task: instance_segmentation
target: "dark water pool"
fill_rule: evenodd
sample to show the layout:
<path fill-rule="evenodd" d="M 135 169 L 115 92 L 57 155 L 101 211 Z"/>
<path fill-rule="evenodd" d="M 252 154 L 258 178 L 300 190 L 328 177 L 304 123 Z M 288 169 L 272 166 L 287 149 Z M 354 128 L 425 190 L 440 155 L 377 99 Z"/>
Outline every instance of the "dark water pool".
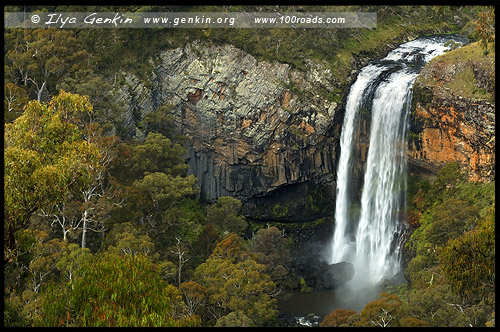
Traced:
<path fill-rule="evenodd" d="M 294 317 L 297 325 L 310 326 L 317 326 L 323 319 L 327 315 L 336 309 L 342 308 L 348 310 L 353 310 L 359 313 L 367 303 L 376 299 L 378 294 L 378 290 L 368 290 L 358 293 L 362 295 L 354 296 L 352 292 L 346 289 L 341 289 L 333 291 L 331 290 L 316 291 L 312 292 L 288 291 L 278 300 L 278 305 L 280 312 L 289 317 Z"/>
<path fill-rule="evenodd" d="M 324 315 L 328 314 L 337 308 L 339 305 L 334 291 L 319 291 L 307 293 L 303 293 L 299 291 L 288 291 L 278 302 L 279 310 L 288 314 L 298 316 L 306 316 L 310 314 L 315 314 Z"/>

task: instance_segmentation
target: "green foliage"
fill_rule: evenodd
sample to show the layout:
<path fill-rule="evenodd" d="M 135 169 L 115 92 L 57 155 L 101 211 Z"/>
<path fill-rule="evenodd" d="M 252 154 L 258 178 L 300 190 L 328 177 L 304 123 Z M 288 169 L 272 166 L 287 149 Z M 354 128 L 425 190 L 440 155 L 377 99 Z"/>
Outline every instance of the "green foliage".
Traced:
<path fill-rule="evenodd" d="M 300 291 L 303 292 L 307 293 L 312 291 L 312 288 L 308 286 L 304 278 L 302 276 L 299 281 Z"/>
<path fill-rule="evenodd" d="M 152 112 L 147 113 L 142 120 L 142 124 L 145 134 L 149 134 L 150 132 L 157 133 L 161 134 L 174 142 L 181 142 L 185 140 L 185 138 L 179 135 L 176 129 L 174 122 L 173 111 L 175 110 L 175 106 L 171 104 L 166 104 L 156 109 Z"/>
<path fill-rule="evenodd" d="M 65 258 L 68 254 L 68 248 L 66 243 L 58 239 L 50 239 L 46 233 L 40 233 L 39 236 L 37 246 L 37 256 L 30 262 L 29 269 L 33 277 L 30 283 L 30 289 L 37 293 L 48 281 L 58 281 L 59 279 L 56 270 L 62 270 L 62 266 L 57 267 L 60 260 Z"/>
<path fill-rule="evenodd" d="M 129 168 L 133 175 L 140 177 L 145 175 L 146 173 L 161 172 L 175 176 L 178 175 L 184 175 L 187 170 L 187 166 L 182 157 L 185 151 L 183 147 L 178 144 L 174 144 L 171 140 L 158 133 L 149 133 L 144 143 L 135 144 L 130 147 L 130 156 L 125 167 Z"/>
<path fill-rule="evenodd" d="M 207 294 L 206 293 L 206 289 L 201 285 L 194 281 L 190 280 L 191 281 L 184 282 L 179 286 L 184 296 L 186 304 L 188 308 L 188 312 L 191 314 L 195 314 L 200 306 L 204 306 L 206 299 Z"/>
<path fill-rule="evenodd" d="M 150 173 L 158 171 L 175 176 L 178 175 L 184 175 L 187 170 L 187 166 L 182 157 L 185 151 L 183 147 L 178 144 L 174 144 L 171 140 L 158 133 L 149 133 L 144 143 L 132 147 L 132 153 L 131 162 L 132 170 L 140 174 Z"/>
<path fill-rule="evenodd" d="M 19 33 L 16 31 L 9 32 L 13 35 L 9 37 L 10 46 L 6 51 L 7 68 L 15 83 L 22 82 L 34 98 L 42 92 L 42 87 L 45 83 L 46 89 L 54 89 L 57 83 L 64 77 L 70 73 L 74 72 L 77 68 L 81 68 L 88 54 L 77 38 L 74 30 L 68 29 L 49 28 L 45 29 L 26 29 Z"/>
<path fill-rule="evenodd" d="M 161 283 L 153 286 L 160 288 L 154 298 L 164 298 L 175 293 L 176 303 L 171 316 L 165 315 L 166 305 L 157 302 L 159 310 L 145 310 L 142 316 L 131 308 L 116 310 L 116 303 L 100 303 L 102 299 L 92 295 L 93 300 L 85 302 L 97 304 L 91 312 L 88 306 L 79 307 L 75 285 L 84 289 L 89 277 L 88 270 L 95 268 L 88 264 L 90 252 L 76 245 L 50 238 L 47 234 L 37 233 L 32 235 L 23 229 L 33 222 L 33 214 L 42 208 L 45 215 L 51 215 L 57 206 L 64 206 L 64 218 L 71 218 L 68 208 L 78 217 L 78 209 L 93 211 L 93 216 L 104 222 L 110 213 L 117 214 L 107 207 L 116 205 L 135 210 L 127 220 L 141 221 L 157 230 L 156 223 L 167 225 L 172 218 L 172 209 L 186 197 L 197 193 L 194 176 L 184 177 L 186 167 L 180 155 L 185 151 L 160 134 L 151 133 L 143 144 L 132 145 L 132 164 L 138 177 L 128 189 L 111 177 L 109 189 L 95 202 L 79 202 L 75 198 L 94 181 L 96 176 L 102 177 L 116 151 L 116 140 L 111 137 L 103 137 L 95 127 L 86 125 L 92 110 L 87 98 L 62 92 L 48 104 L 30 102 L 22 115 L 6 127 L 6 215 L 10 220 L 5 239 L 14 238 L 7 252 L 8 294 L 6 299 L 10 324 L 51 326 L 66 325 L 89 325 L 172 326 L 198 324 L 199 319 L 187 314 L 179 292 L 172 286 L 166 287 L 165 280 L 173 280 L 179 269 L 168 261 L 161 261 L 155 270 Z M 155 246 L 146 233 L 142 233 L 130 223 L 118 222 L 107 236 L 106 243 L 109 253 L 97 257 L 136 256 L 146 253 L 156 257 Z M 194 239 L 200 231 L 199 223 L 203 218 L 201 211 L 194 215 L 193 204 L 179 205 L 187 219 L 193 219 L 191 225 L 184 219 L 179 220 L 183 234 Z M 143 303 L 133 305 L 157 305 L 145 298 Z M 127 276 L 122 271 L 110 277 Z M 167 173 L 147 171 L 161 169 Z M 124 284 L 117 284 L 115 290 L 122 288 Z M 101 182 L 99 186 L 107 186 L 108 182 Z M 96 293 L 103 285 L 94 287 Z M 128 282 L 118 278 L 117 283 Z M 146 154 L 149 158 L 141 161 Z M 146 290 L 139 288 L 138 293 Z"/>
<path fill-rule="evenodd" d="M 162 280 L 158 267 L 145 257 L 140 255 L 133 256 L 129 255 L 121 256 L 110 254 L 101 254 L 92 261 L 82 266 L 83 273 L 62 291 L 60 289 L 61 285 L 55 285 L 47 289 L 43 303 L 45 314 L 39 325 L 44 326 L 144 326 L 196 326 L 199 322 L 196 317 L 187 315 L 180 291 Z"/>
<path fill-rule="evenodd" d="M 214 226 L 221 234 L 234 232 L 235 233 L 240 234 L 247 229 L 248 225 L 244 216 L 239 214 L 241 211 L 242 203 L 237 199 L 226 196 L 218 197 L 217 203 L 208 207 L 207 212 L 207 222 L 213 224 Z"/>
<path fill-rule="evenodd" d="M 141 179 L 134 182 L 128 194 L 128 204 L 124 206 L 124 216 L 128 219 L 148 230 L 150 237 L 157 239 L 159 234 L 163 234 L 169 229 L 173 230 L 177 226 L 179 221 L 173 222 L 170 216 L 173 211 L 172 209 L 186 198 L 196 194 L 198 190 L 195 184 L 196 178 L 192 175 L 187 177 L 175 176 L 159 172 L 148 174 Z M 167 233 L 173 236 L 169 239 L 172 241 L 175 234 Z"/>
<path fill-rule="evenodd" d="M 144 142 L 125 143 L 119 144 L 117 153 L 118 159 L 111 171 L 112 176 L 120 185 L 126 202 L 113 213 L 112 221 L 120 223 L 126 220 L 140 226 L 154 243 L 157 249 L 164 253 L 158 252 L 159 256 L 165 256 L 164 250 L 175 243 L 175 237 L 182 238 L 191 242 L 195 240 L 200 232 L 204 219 L 204 215 L 197 197 L 199 190 L 196 185 L 196 179 L 193 175 L 185 176 L 187 166 L 183 160 L 184 148 L 159 133 L 150 132 Z"/>
<path fill-rule="evenodd" d="M 79 276 L 79 267 L 89 259 L 90 253 L 88 249 L 83 249 L 75 244 L 69 244 L 57 239 L 50 239 L 47 233 L 39 231 L 21 230 L 16 233 L 20 246 L 16 248 L 17 260 L 10 265 L 8 271 L 9 275 L 18 276 L 25 285 L 23 289 L 19 286 L 13 289 L 11 283 L 6 289 L 9 293 L 9 308 L 16 308 L 15 318 L 25 323 L 21 323 L 31 325 L 43 318 L 42 298 L 47 285 L 55 283 L 63 283 L 70 282 Z M 9 270 L 17 265 L 23 269 L 25 273 L 18 273 Z M 29 255 L 19 252 L 20 249 L 28 249 Z M 29 257 L 29 262 L 25 259 Z M 28 248 L 25 247 L 29 244 Z"/>
<path fill-rule="evenodd" d="M 365 327 L 395 327 L 399 326 L 400 313 L 400 309 L 402 302 L 397 295 L 386 293 L 384 292 L 379 295 L 379 299 L 371 302 L 367 304 L 360 314 L 360 321 L 355 325 Z"/>
<path fill-rule="evenodd" d="M 453 193 L 454 188 L 461 182 L 465 181 L 465 176 L 461 169 L 461 164 L 458 162 L 452 162 L 445 165 L 439 172 L 437 176 L 433 182 L 431 188 L 426 196 L 426 200 L 438 204 L 443 201 L 446 197 L 450 197 Z"/>
<path fill-rule="evenodd" d="M 184 140 L 176 130 L 172 114 L 176 105 L 164 105 L 143 116 L 137 111 L 134 119 L 147 138 L 122 142 L 107 134 L 120 133 L 126 137 L 124 114 L 126 106 L 116 95 L 127 83 L 123 76 L 130 73 L 150 85 L 150 73 L 158 63 L 158 51 L 180 47 L 195 41 L 218 45 L 231 44 L 264 61 L 287 63 L 301 71 L 310 69 L 310 61 L 324 63 L 334 78 L 333 88 L 315 86 L 314 92 L 300 88 L 290 81 L 286 87 L 304 101 L 316 95 L 338 103 L 355 63 L 384 53 L 394 41 L 420 34 L 457 30 L 452 18 L 457 15 L 466 22 L 476 14 L 473 7 L 362 6 L 318 7 L 301 6 L 301 11 L 377 11 L 377 29 L 96 29 L 8 29 L 4 34 L 5 184 L 4 325 L 11 326 L 186 326 L 203 325 L 230 326 L 267 326 L 273 324 L 278 311 L 276 301 L 277 287 L 286 284 L 290 256 L 284 234 L 274 227 L 262 228 L 247 243 L 234 233 L 221 239 L 220 234 L 232 232 L 241 234 L 248 227 L 239 201 L 224 196 L 203 212 L 193 176 L 186 176 Z M 494 325 L 494 310 L 485 303 L 491 297 L 493 232 L 488 206 L 493 205 L 494 186 L 472 185 L 441 175 L 441 179 L 431 186 L 419 182 L 413 208 L 421 229 L 414 233 L 413 245 L 418 254 L 410 263 L 408 272 L 413 283 L 408 293 L 415 304 L 413 312 L 388 296 L 384 296 L 362 314 L 344 315 L 341 325 L 353 326 L 371 321 L 379 323 L 384 311 L 372 317 L 376 308 L 391 309 L 396 304 L 398 315 L 389 323 L 411 326 L 437 325 L 464 326 Z M 100 227 L 95 235 L 101 237 L 89 251 L 72 242 L 82 230 L 76 227 L 64 241 L 60 241 L 60 229 L 52 231 L 47 222 L 47 216 L 77 220 L 85 210 Z M 126 7 L 30 6 L 29 10 L 54 11 L 246 11 L 253 12 L 272 8 L 251 6 L 201 7 L 143 6 Z M 303 200 L 304 207 L 311 212 L 323 212 L 323 196 L 315 192 Z M 476 83 L 470 73 L 464 73 L 456 83 L 470 82 L 464 87 L 475 95 L 483 93 L 481 89 L 471 90 Z M 308 138 L 301 130 L 292 127 L 290 136 L 298 149 Z M 480 16 L 485 41 L 490 35 L 491 16 Z M 459 262 L 469 255 L 478 268 L 467 272 Z M 93 186 L 100 194 L 87 202 L 79 197 Z M 461 48 L 467 56 L 477 60 L 478 50 Z M 289 206 L 276 208 L 276 216 L 287 217 Z M 495 52 L 488 46 L 489 54 L 482 58 L 485 69 Z M 446 231 L 451 241 L 431 236 Z M 278 10 L 295 11 L 297 7 L 282 6 Z M 53 97 L 50 103 L 39 103 L 28 99 L 48 100 Z M 301 290 L 309 289 L 302 278 Z M 441 311 L 433 310 L 434 303 Z"/>
<path fill-rule="evenodd" d="M 192 175 L 184 178 L 179 176 L 173 177 L 172 175 L 158 172 L 148 174 L 142 179 L 134 182 L 133 189 L 137 191 L 138 195 L 143 198 L 140 202 L 142 207 L 141 210 L 145 211 L 144 215 L 148 222 L 152 224 L 154 223 L 156 216 L 169 207 L 178 202 L 183 198 L 194 194 L 196 189 L 195 182 L 195 177 Z"/>
<path fill-rule="evenodd" d="M 209 257 L 209 258 L 213 259 L 224 260 L 228 260 L 234 263 L 245 259 L 249 255 L 244 247 L 243 241 L 241 237 L 234 233 L 231 233 L 225 237 L 218 243 Z"/>
<path fill-rule="evenodd" d="M 35 317 L 41 312 L 36 305 L 36 295 L 32 287 L 37 278 L 31 269 L 33 261 L 37 258 L 40 239 L 48 237 L 46 233 L 27 230 L 20 230 L 15 233 L 17 247 L 13 250 L 9 250 L 5 252 L 4 281 L 4 301 L 5 305 L 4 312 L 5 317 L 4 322 L 5 326 L 31 326 Z"/>
<path fill-rule="evenodd" d="M 185 150 L 180 144 L 174 143 L 168 138 L 159 133 L 150 132 L 143 143 L 139 141 L 128 143 L 124 142 L 117 147 L 117 151 L 118 159 L 111 171 L 112 176 L 116 178 L 121 183 L 125 185 L 132 185 L 134 181 L 142 179 L 148 173 L 162 173 L 174 176 L 186 176 L 187 166 L 183 158 Z"/>
<path fill-rule="evenodd" d="M 467 182 L 466 181 L 459 183 L 456 187 L 456 198 L 468 202 L 472 205 L 479 207 L 479 218 L 487 218 L 491 217 L 492 212 L 491 208 L 495 203 L 495 182 L 485 183 L 481 183 Z"/>
<path fill-rule="evenodd" d="M 429 327 L 428 323 L 424 321 L 417 318 L 411 317 L 405 317 L 400 320 L 400 325 L 406 327 Z"/>
<path fill-rule="evenodd" d="M 193 243 L 197 240 L 203 229 L 203 225 L 206 223 L 205 218 L 205 212 L 198 198 L 194 198 L 192 196 L 184 198 L 174 205 L 167 209 L 163 215 L 163 222 L 167 225 L 169 230 L 168 234 L 164 232 L 162 233 L 166 237 L 179 237 L 190 243 Z M 161 249 L 161 245 L 169 243 L 168 239 L 163 240 L 163 236 L 162 235 L 154 231 L 149 234 L 159 246 L 158 248 Z M 197 193 L 198 189 L 194 188 L 193 194 Z"/>
<path fill-rule="evenodd" d="M 88 248 L 82 248 L 76 244 L 70 244 L 66 246 L 65 245 L 65 249 L 55 265 L 57 269 L 61 274 L 61 278 L 71 283 L 75 279 L 81 276 L 82 270 L 81 272 L 80 267 L 90 260 L 92 256 Z"/>
<path fill-rule="evenodd" d="M 266 228 L 261 229 L 254 235 L 250 244 L 250 250 L 257 255 L 256 260 L 257 262 L 266 266 L 266 273 L 270 275 L 272 280 L 278 285 L 282 284 L 284 280 L 288 277 L 289 273 L 287 267 L 291 261 L 290 249 L 284 231 L 280 231 L 276 226 L 271 226 Z"/>
<path fill-rule="evenodd" d="M 480 224 L 478 228 L 468 231 L 459 238 L 448 242 L 441 255 L 441 266 L 447 279 L 452 287 L 459 294 L 471 300 L 485 300 L 490 303 L 494 303 L 495 285 L 495 242 L 494 205 L 491 209 L 491 216 Z"/>
<path fill-rule="evenodd" d="M 26 226 L 32 214 L 39 209 L 49 210 L 57 204 L 64 202 L 69 192 L 84 187 L 92 181 L 91 168 L 98 166 L 98 159 L 99 153 L 97 147 L 82 138 L 82 133 L 75 121 L 83 113 L 92 112 L 92 107 L 87 98 L 61 91 L 59 95 L 53 98 L 49 104 L 33 101 L 28 104 L 23 114 L 12 123 L 5 125 L 5 153 L 4 157 L 5 173 L 4 180 L 6 228 L 9 234 L 9 241 L 5 241 L 10 248 L 14 248 L 13 234 Z"/>
<path fill-rule="evenodd" d="M 4 269 L 5 274 L 4 281 L 4 289 L 6 294 L 20 292 L 21 293 L 27 282 L 26 278 L 29 276 L 29 263 L 35 258 L 39 234 L 30 230 L 20 230 L 15 233 L 16 249 L 5 251 L 4 258 L 6 263 Z"/>
<path fill-rule="evenodd" d="M 233 311 L 229 313 L 229 314 L 218 319 L 215 325 L 215 327 L 255 327 L 254 323 L 250 318 L 246 316 L 244 312 L 240 311 Z"/>
<path fill-rule="evenodd" d="M 414 233 L 415 237 L 410 243 L 418 242 L 416 249 L 417 253 L 421 253 L 423 248 L 422 245 L 426 247 L 433 248 L 444 245 L 449 239 L 457 238 L 467 230 L 473 229 L 477 221 L 479 209 L 477 206 L 470 206 L 468 202 L 449 198 L 439 205 L 435 207 L 427 214 L 421 217 L 421 227 Z"/>
<path fill-rule="evenodd" d="M 24 317 L 21 313 L 23 309 L 22 304 L 17 302 L 10 299 L 9 300 L 5 299 L 4 302 L 4 327 L 31 327 L 31 322 Z"/>
<path fill-rule="evenodd" d="M 488 50 L 488 44 L 495 42 L 495 12 L 494 7 L 487 7 L 485 10 L 478 14 L 478 18 L 475 23 L 476 23 L 475 31 L 481 44 L 484 49 L 486 54 Z M 493 46 L 494 49 L 494 43 Z"/>
<path fill-rule="evenodd" d="M 456 301 L 456 297 L 450 292 L 450 288 L 444 283 L 442 277 L 438 274 L 439 270 L 435 268 L 428 268 L 428 272 L 425 279 L 421 280 L 419 284 L 412 284 L 414 291 L 410 292 L 407 308 L 408 313 L 411 317 L 415 317 L 422 319 L 435 326 L 436 323 L 443 324 L 441 320 L 443 316 L 442 312 L 446 312 L 448 308 L 444 303 L 446 302 L 453 303 Z"/>
<path fill-rule="evenodd" d="M 407 302 L 408 284 L 405 282 L 398 285 L 389 284 L 383 288 L 383 291 L 389 293 L 397 295 L 403 302 L 403 303 Z"/>
<path fill-rule="evenodd" d="M 270 212 L 273 217 L 274 218 L 278 219 L 282 218 L 286 218 L 288 215 L 288 206 L 284 206 L 284 207 L 277 203 L 272 207 L 272 208 Z"/>
<path fill-rule="evenodd" d="M 25 89 L 19 87 L 12 83 L 9 83 L 4 86 L 4 123 L 12 122 L 14 120 L 22 113 L 24 107 L 28 102 L 29 99 Z"/>
<path fill-rule="evenodd" d="M 444 167 L 430 185 L 423 182 L 411 185 L 414 214 L 418 219 L 417 227 L 407 244 L 412 253 L 412 257 L 405 272 L 406 277 L 411 281 L 408 302 L 403 309 L 411 320 L 401 320 L 401 324 L 420 324 L 415 319 L 423 321 L 430 326 L 483 326 L 492 320 L 495 273 L 494 234 L 494 206 L 495 202 L 494 183 L 469 183 L 461 173 L 459 164 L 455 163 Z"/>
<path fill-rule="evenodd" d="M 125 110 L 125 108 L 122 101 L 116 101 L 116 86 L 112 85 L 107 78 L 97 72 L 94 68 L 86 68 L 77 70 L 74 74 L 69 75 L 57 83 L 56 88 L 75 93 L 88 96 L 94 108 L 92 116 L 92 120 L 100 123 L 107 133 L 112 134 L 113 128 L 119 127 L 120 123 L 119 119 Z"/>
<path fill-rule="evenodd" d="M 265 272 L 266 267 L 256 262 L 244 249 L 241 238 L 233 233 L 218 243 L 212 254 L 207 261 L 196 268 L 195 275 L 195 280 L 207 290 L 207 306 L 211 316 L 221 324 L 234 324 L 233 320 L 238 318 L 248 324 L 250 320 L 258 326 L 269 325 L 277 315 L 277 301 L 272 295 L 275 290 L 275 284 Z M 219 318 L 240 310 L 249 320 L 239 314 L 235 314 L 219 322 Z"/>
<path fill-rule="evenodd" d="M 193 251 L 199 261 L 197 265 L 204 261 L 208 258 L 215 248 L 220 239 L 219 234 L 212 223 L 208 223 L 203 229 L 196 240 L 193 245 Z"/>
<path fill-rule="evenodd" d="M 155 246 L 150 237 L 141 233 L 138 228 L 129 222 L 123 222 L 125 223 L 115 224 L 106 238 L 106 246 L 108 252 L 118 255 L 143 255 L 151 258 L 154 253 Z"/>
<path fill-rule="evenodd" d="M 402 309 L 406 312 L 407 317 L 412 317 L 426 322 L 429 326 L 442 327 L 459 327 L 484 326 L 493 309 L 493 305 L 477 304 L 472 304 L 462 301 L 459 295 L 452 291 L 450 286 L 443 277 L 443 274 L 437 266 L 431 269 L 433 274 L 428 283 L 415 287 L 410 294 L 408 303 L 404 305 Z"/>

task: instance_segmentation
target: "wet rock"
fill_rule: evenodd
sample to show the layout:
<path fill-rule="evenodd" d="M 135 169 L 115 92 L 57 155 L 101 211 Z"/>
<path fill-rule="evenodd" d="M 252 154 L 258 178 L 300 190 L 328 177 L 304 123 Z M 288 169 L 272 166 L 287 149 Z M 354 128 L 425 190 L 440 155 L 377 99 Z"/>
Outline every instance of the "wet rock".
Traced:
<path fill-rule="evenodd" d="M 355 271 L 353 265 L 348 262 L 342 262 L 335 264 L 330 264 L 324 263 L 320 265 L 319 272 L 318 283 L 316 288 L 319 290 L 326 289 L 333 289 L 337 288 L 341 286 L 348 281 L 351 280 L 354 275 Z"/>

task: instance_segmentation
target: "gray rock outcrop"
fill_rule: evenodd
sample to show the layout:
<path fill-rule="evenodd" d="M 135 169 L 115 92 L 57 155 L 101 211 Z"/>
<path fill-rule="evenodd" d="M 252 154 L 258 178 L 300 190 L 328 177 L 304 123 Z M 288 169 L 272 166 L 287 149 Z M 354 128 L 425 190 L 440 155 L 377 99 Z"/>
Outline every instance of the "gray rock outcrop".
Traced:
<path fill-rule="evenodd" d="M 286 202 L 277 201 L 269 208 L 278 206 L 284 211 L 290 207 L 289 213 L 280 215 L 285 220 L 294 208 L 299 210 L 306 207 L 307 192 L 297 192 L 297 188 L 308 190 L 315 185 L 321 184 L 334 191 L 336 135 L 340 129 L 334 126 L 338 107 L 336 103 L 313 93 L 319 89 L 331 92 L 333 80 L 328 69 L 318 62 L 308 61 L 310 69 L 307 73 L 292 70 L 288 64 L 260 62 L 250 55 L 232 46 L 210 46 L 194 43 L 182 48 L 165 51 L 160 54 L 150 82 L 142 82 L 134 76 L 127 76 L 127 88 L 120 94 L 129 108 L 123 121 L 137 137 L 143 135 L 133 121 L 133 115 L 140 118 L 162 105 L 170 104 L 175 106 L 174 119 L 181 133 L 190 139 L 186 159 L 189 165 L 189 173 L 196 175 L 203 199 L 212 202 L 221 196 L 231 196 L 242 200 L 247 207 L 246 212 L 264 218 L 276 218 L 268 212 L 254 209 L 256 201 L 285 186 L 296 184 L 295 196 Z"/>

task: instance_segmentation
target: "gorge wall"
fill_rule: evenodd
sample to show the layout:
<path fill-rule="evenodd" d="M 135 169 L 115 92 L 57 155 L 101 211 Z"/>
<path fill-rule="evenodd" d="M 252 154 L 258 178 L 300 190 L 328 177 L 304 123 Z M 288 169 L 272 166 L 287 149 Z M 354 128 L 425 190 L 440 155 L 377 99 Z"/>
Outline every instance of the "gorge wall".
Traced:
<path fill-rule="evenodd" d="M 243 201 L 246 214 L 258 219 L 289 220 L 314 220 L 322 213 L 316 203 L 322 201 L 329 205 L 334 199 L 335 181 L 335 160 L 338 131 L 335 127 L 338 104 L 313 93 L 319 89 L 331 90 L 335 80 L 322 63 L 310 61 L 307 73 L 292 70 L 288 64 L 260 62 L 248 54 L 232 46 L 210 46 L 193 43 L 185 47 L 161 52 L 159 64 L 153 74 L 152 83 L 148 85 L 134 77 L 128 77 L 129 88 L 122 93 L 122 97 L 132 108 L 126 121 L 133 122 L 132 115 L 140 113 L 140 117 L 162 105 L 169 104 L 174 105 L 174 120 L 181 133 L 190 139 L 187 158 L 189 173 L 197 176 L 202 195 L 205 200 L 212 202 L 221 196 L 233 196 Z M 135 128 L 135 136 L 142 136 L 140 129 Z M 303 213 L 307 206 L 307 211 L 316 213 Z"/>
<path fill-rule="evenodd" d="M 495 113 L 494 90 L 495 75 L 494 54 L 485 54 L 477 42 L 451 51 L 432 60 L 423 70 L 415 83 L 409 145 L 409 170 L 421 174 L 435 174 L 444 164 L 458 160 L 471 181 L 489 182 L 495 179 Z"/>
<path fill-rule="evenodd" d="M 245 214 L 253 219 L 289 222 L 306 222 L 333 215 L 335 203 L 336 158 L 343 115 L 342 111 L 345 97 L 359 70 L 371 60 L 380 57 L 400 43 L 414 39 L 414 35 L 408 34 L 389 44 L 382 52 L 361 54 L 353 57 L 351 75 L 342 82 L 331 73 L 326 63 L 316 60 L 307 60 L 307 71 L 298 71 L 283 63 L 258 61 L 254 57 L 231 45 L 217 46 L 194 42 L 182 47 L 161 52 L 148 81 L 126 74 L 126 83 L 118 97 L 128 107 L 121 120 L 132 136 L 144 137 L 139 124 L 145 115 L 163 105 L 170 105 L 175 123 L 181 133 L 189 138 L 186 159 L 189 165 L 189 173 L 196 175 L 203 199 L 212 203 L 222 196 L 231 196 L 242 200 Z M 433 175 L 447 162 L 457 160 L 471 167 L 469 171 L 472 180 L 486 180 L 494 177 L 494 102 L 485 99 L 469 98 L 427 78 L 437 77 L 437 82 L 444 80 L 452 81 L 462 72 L 455 68 L 471 68 L 471 61 L 461 65 L 452 61 L 446 67 L 433 62 L 426 67 L 415 84 L 409 151 L 409 165 L 412 172 Z M 366 158 L 368 122 L 362 118 L 359 146 L 360 159 Z M 486 78 L 492 75 L 484 70 L 489 67 L 485 63 L 475 71 L 480 86 L 492 86 Z M 341 90 L 343 94 L 334 100 L 324 93 Z M 363 172 L 360 162 L 360 169 L 354 174 L 361 179 Z"/>

